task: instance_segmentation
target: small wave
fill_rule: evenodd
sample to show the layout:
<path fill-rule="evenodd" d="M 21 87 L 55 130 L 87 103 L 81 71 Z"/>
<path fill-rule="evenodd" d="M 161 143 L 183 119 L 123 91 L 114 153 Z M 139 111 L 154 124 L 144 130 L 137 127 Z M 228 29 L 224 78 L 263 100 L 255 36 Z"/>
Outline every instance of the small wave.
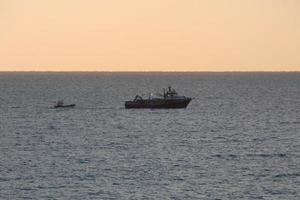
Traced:
<path fill-rule="evenodd" d="M 118 108 L 102 107 L 84 107 L 74 106 L 76 107 L 71 107 L 67 108 L 69 107 L 62 108 L 46 107 L 42 107 L 46 109 L 59 110 L 113 110 Z"/>
<path fill-rule="evenodd" d="M 101 190 L 97 192 L 88 192 L 88 195 L 93 196 L 98 196 L 102 194 L 105 194 L 105 192 Z"/>
<path fill-rule="evenodd" d="M 18 106 L 13 106 L 10 108 L 14 109 L 18 109 L 22 107 Z"/>
<path fill-rule="evenodd" d="M 239 158 L 239 156 L 234 154 L 217 154 L 210 156 L 212 157 L 226 159 L 235 159 Z"/>
<path fill-rule="evenodd" d="M 286 121 L 282 121 L 278 123 L 281 125 L 288 124 L 291 122 Z"/>
<path fill-rule="evenodd" d="M 270 158 L 284 158 L 288 157 L 288 155 L 284 153 L 279 153 L 277 154 L 246 154 L 242 155 L 230 154 L 215 154 L 210 157 L 216 158 L 229 159 L 237 159 L 241 157 L 253 157 Z"/>
<path fill-rule="evenodd" d="M 108 107 L 75 107 L 76 109 L 83 110 L 113 110 L 118 109 L 120 108 Z"/>
<path fill-rule="evenodd" d="M 277 195 L 286 195 L 291 194 L 293 195 L 298 194 L 294 191 L 288 190 L 289 189 L 285 190 L 276 190 L 266 189 L 265 187 L 264 191 L 272 195 L 272 196 Z"/>
<path fill-rule="evenodd" d="M 26 187 L 24 188 L 19 188 L 19 190 L 28 191 L 34 190 L 34 188 L 30 188 Z"/>
<path fill-rule="evenodd" d="M 64 186 L 44 186 L 40 185 L 36 188 L 41 189 L 61 189 L 66 187 Z"/>
<path fill-rule="evenodd" d="M 272 177 L 276 178 L 293 178 L 300 177 L 300 172 L 296 172 L 298 173 L 287 173 L 279 174 Z"/>
<path fill-rule="evenodd" d="M 9 181 L 11 180 L 8 178 L 0 177 L 0 182 L 4 182 Z"/>
<path fill-rule="evenodd" d="M 184 178 L 183 178 L 179 176 L 176 176 L 171 178 L 173 181 L 184 181 Z"/>
<path fill-rule="evenodd" d="M 258 157 L 267 158 L 271 157 L 269 158 L 276 157 L 282 158 L 287 157 L 287 154 L 283 153 L 279 153 L 277 154 L 246 154 L 247 157 Z"/>

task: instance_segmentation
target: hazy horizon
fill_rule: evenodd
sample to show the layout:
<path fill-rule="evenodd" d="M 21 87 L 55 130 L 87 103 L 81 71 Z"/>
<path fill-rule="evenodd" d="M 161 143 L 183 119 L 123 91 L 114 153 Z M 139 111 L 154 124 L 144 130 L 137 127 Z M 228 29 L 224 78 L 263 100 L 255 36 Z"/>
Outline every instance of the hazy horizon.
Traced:
<path fill-rule="evenodd" d="M 50 1 L 30 0 L 23 1 L 15 0 L 0 0 L 0 71 L 108 71 L 112 72 L 127 71 L 132 72 L 136 71 L 217 72 L 288 72 L 300 71 L 300 1 L 296 0 L 208 0 L 192 0 L 185 2 L 178 0 L 132 0 L 126 1 L 120 0 L 100 1 L 66 0 L 54 0 Z"/>
<path fill-rule="evenodd" d="M 46 70 L 22 70 L 24 71 L 18 70 L 0 70 L 0 73 L 16 73 L 20 72 L 21 73 L 25 72 L 34 73 L 59 73 L 77 73 L 75 72 L 82 73 L 300 73 L 300 71 L 299 70 L 291 71 L 149 71 L 145 70 L 141 71 L 130 71 L 126 70 L 122 71 L 108 71 L 84 70 L 72 70 L 66 71 L 60 70 L 62 71 Z"/>

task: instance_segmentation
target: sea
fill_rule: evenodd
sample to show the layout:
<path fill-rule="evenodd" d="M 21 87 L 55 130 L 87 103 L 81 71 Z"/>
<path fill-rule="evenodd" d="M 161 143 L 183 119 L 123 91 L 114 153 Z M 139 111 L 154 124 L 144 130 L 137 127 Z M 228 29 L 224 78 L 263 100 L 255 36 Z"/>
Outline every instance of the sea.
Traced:
<path fill-rule="evenodd" d="M 86 199 L 135 200 L 224 200 L 256 199 L 281 200 L 300 200 L 300 73 L 107 73 L 13 73 L 4 73 L 0 74 L 0 199 L 44 199 L 48 200 L 63 199 L 81 200 Z M 146 99 L 150 93 L 162 92 L 167 86 L 172 86 L 179 94 L 194 98 L 186 109 L 124 109 L 124 101 L 133 99 L 136 94 L 143 95 Z M 76 107 L 72 109 L 53 109 L 54 101 L 63 100 L 66 104 L 75 103 Z"/>

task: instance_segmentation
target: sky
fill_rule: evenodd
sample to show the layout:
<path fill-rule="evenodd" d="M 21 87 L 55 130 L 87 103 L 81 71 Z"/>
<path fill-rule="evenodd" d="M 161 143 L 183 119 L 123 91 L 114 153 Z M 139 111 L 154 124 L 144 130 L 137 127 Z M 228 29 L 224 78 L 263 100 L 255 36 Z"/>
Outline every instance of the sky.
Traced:
<path fill-rule="evenodd" d="M 300 0 L 295 0 L 0 0 L 0 71 L 300 71 Z"/>

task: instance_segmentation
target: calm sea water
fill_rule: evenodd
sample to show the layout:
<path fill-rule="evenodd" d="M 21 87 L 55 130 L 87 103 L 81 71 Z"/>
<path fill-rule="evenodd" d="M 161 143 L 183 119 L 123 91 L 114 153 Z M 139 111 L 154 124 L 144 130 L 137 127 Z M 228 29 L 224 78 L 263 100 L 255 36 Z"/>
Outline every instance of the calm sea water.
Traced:
<path fill-rule="evenodd" d="M 0 73 L 0 199 L 177 199 L 214 199 L 285 199 L 300 200 L 300 73 L 231 73 L 161 74 L 61 73 Z M 160 91 L 170 84 L 181 94 L 194 98 L 187 109 L 171 110 L 124 110 L 124 101 L 132 98 L 137 94 Z M 62 99 L 67 103 L 76 103 L 77 107 L 73 109 L 50 110 L 54 100 Z"/>

